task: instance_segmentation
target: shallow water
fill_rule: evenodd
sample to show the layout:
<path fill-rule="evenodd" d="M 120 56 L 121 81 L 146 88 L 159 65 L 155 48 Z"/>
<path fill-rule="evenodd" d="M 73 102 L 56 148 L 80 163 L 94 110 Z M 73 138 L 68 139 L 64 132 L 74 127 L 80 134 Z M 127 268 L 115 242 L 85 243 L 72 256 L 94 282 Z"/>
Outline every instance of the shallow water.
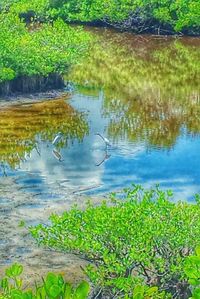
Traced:
<path fill-rule="evenodd" d="M 109 30 L 95 29 L 91 32 L 98 39 L 88 56 L 66 76 L 71 91 L 70 98 L 48 101 L 42 103 L 23 105 L 0 109 L 0 129 L 1 176 L 13 176 L 20 189 L 26 192 L 30 192 L 45 202 L 59 199 L 67 191 L 76 194 L 82 193 L 100 195 L 104 195 L 112 191 L 119 192 L 122 188 L 127 187 L 134 183 L 150 187 L 160 183 L 161 188 L 171 189 L 175 192 L 175 199 L 194 200 L 194 193 L 200 193 L 200 52 L 200 38 L 187 38 L 179 39 L 149 36 L 136 36 L 118 33 Z M 64 133 L 61 141 L 56 147 L 52 146 L 52 141 L 58 132 Z M 95 134 L 99 132 L 110 140 L 111 146 L 106 148 L 104 141 Z"/>

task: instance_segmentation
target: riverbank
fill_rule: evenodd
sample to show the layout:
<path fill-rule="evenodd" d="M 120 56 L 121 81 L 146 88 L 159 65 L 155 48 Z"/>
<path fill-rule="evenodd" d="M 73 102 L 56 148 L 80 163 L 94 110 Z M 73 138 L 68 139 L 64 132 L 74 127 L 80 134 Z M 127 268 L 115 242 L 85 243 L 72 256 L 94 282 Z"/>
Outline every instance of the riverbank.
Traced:
<path fill-rule="evenodd" d="M 108 29 L 112 29 L 116 31 L 116 32 L 127 33 L 131 33 L 131 34 L 140 36 L 141 35 L 153 35 L 159 37 L 176 37 L 174 38 L 183 37 L 200 37 L 200 29 L 194 30 L 186 30 L 178 32 L 177 31 L 173 29 L 173 27 L 167 24 L 163 24 L 158 21 L 154 19 L 149 21 L 145 24 L 140 21 L 140 17 L 139 16 L 131 20 L 126 20 L 123 22 L 119 22 L 113 23 L 105 20 L 85 21 L 81 21 L 65 22 L 69 25 L 82 26 L 86 26 L 91 28 Z"/>
<path fill-rule="evenodd" d="M 68 98 L 70 94 L 69 92 L 62 89 L 60 90 L 50 90 L 45 92 L 33 93 L 25 94 L 19 93 L 11 95 L 3 96 L 0 97 L 0 108 L 4 108 L 9 107 L 14 105 L 18 105 L 25 104 L 27 105 L 45 101 L 49 101 L 59 99 L 64 99 Z"/>
<path fill-rule="evenodd" d="M 27 227 L 39 223 L 48 223 L 48 217 L 55 212 L 61 213 L 65 210 L 69 209 L 76 204 L 81 207 L 85 206 L 88 200 L 88 196 L 75 195 L 73 191 L 61 184 L 56 182 L 47 195 L 46 191 L 37 192 L 34 190 L 30 191 L 32 184 L 27 191 L 27 187 L 19 182 L 23 177 L 23 173 L 18 166 L 18 175 L 8 175 L 5 169 L 7 164 L 1 163 L 0 194 L 0 277 L 3 277 L 6 268 L 13 263 L 18 262 L 24 266 L 23 280 L 26 287 L 33 286 L 35 281 L 41 281 L 41 277 L 45 276 L 49 272 L 62 273 L 67 281 L 74 283 L 81 281 L 86 278 L 81 268 L 85 266 L 88 262 L 72 254 L 65 254 L 45 249 L 38 247 L 30 235 Z M 57 106 L 62 111 L 62 115 L 67 112 L 65 116 L 66 122 L 68 116 L 70 117 L 71 110 L 64 112 L 68 106 L 65 102 L 69 96 L 69 92 L 62 90 L 53 90 L 45 93 L 37 93 L 24 95 L 20 94 L 6 97 L 0 100 L 0 112 L 4 115 L 8 109 L 8 115 L 11 116 L 13 109 L 17 109 L 14 113 L 17 119 L 16 112 L 22 107 L 33 107 L 31 114 L 34 120 L 34 126 L 37 109 L 43 114 L 42 121 L 44 125 L 45 116 L 44 112 L 48 108 L 50 114 L 57 115 Z M 98 204 L 101 199 L 93 197 L 92 201 Z M 12 156 L 19 153 L 13 152 L 10 155 Z M 28 116 L 25 112 L 23 120 Z M 60 120 L 63 127 L 62 117 L 60 116 Z M 15 135 L 15 130 L 11 135 Z M 52 117 L 50 123 L 53 122 Z M 30 126 L 30 118 L 28 122 Z M 31 174 L 29 178 L 31 181 Z"/>
<path fill-rule="evenodd" d="M 27 94 L 39 92 L 43 92 L 48 91 L 54 89 L 62 89 L 65 87 L 64 80 L 62 76 L 58 74 L 49 74 L 46 76 L 41 76 L 37 75 L 33 76 L 22 76 L 9 81 L 7 81 L 0 83 L 0 97 L 5 97 L 10 95 L 15 94 L 15 95 L 20 93 L 23 94 Z"/>
<path fill-rule="evenodd" d="M 128 278 L 125 282 L 125 288 L 131 285 L 129 294 L 133 292 L 132 276 L 145 277 L 148 286 L 157 287 L 162 291 L 167 290 L 179 299 L 186 298 L 185 288 L 191 290 L 186 281 L 182 280 L 183 268 L 179 269 L 188 253 L 193 253 L 199 242 L 199 205 L 195 204 L 194 194 L 199 192 L 200 181 L 199 168 L 200 123 L 198 119 L 199 111 L 199 39 L 167 39 L 116 33 L 108 30 L 102 32 L 95 29 L 95 34 L 99 35 L 101 43 L 95 45 L 88 56 L 68 74 L 67 80 L 77 83 L 77 89 L 70 94 L 63 90 L 13 97 L 8 97 L 1 102 L 0 117 L 0 154 L 1 158 L 0 171 L 0 235 L 3 236 L 0 243 L 0 264 L 2 271 L 11 263 L 18 262 L 23 264 L 25 281 L 29 284 L 52 271 L 64 273 L 67 281 L 75 282 L 85 279 L 81 267 L 85 267 L 89 262 L 76 255 L 58 252 L 57 250 L 70 249 L 80 251 L 89 259 L 98 257 L 97 264 L 106 266 L 93 274 L 98 274 L 103 286 L 114 285 L 115 290 L 123 278 Z M 50 224 L 48 217 L 52 214 L 70 210 L 77 203 L 78 212 L 70 216 L 72 226 L 63 230 L 64 236 L 60 241 L 67 240 L 66 235 L 71 228 L 74 238 L 69 238 L 69 242 L 50 243 L 59 247 L 53 249 L 38 247 L 29 234 L 27 226 L 41 224 L 45 228 Z M 129 189 L 128 205 L 121 199 L 121 207 L 117 206 L 113 210 L 104 206 L 96 210 L 92 208 L 83 213 L 89 196 L 79 195 L 83 191 L 92 194 L 91 201 L 97 206 L 104 199 L 104 195 L 130 186 L 133 182 L 149 188 L 160 182 L 162 191 L 145 191 L 145 197 L 135 203 L 131 196 L 137 192 Z M 63 140 L 55 147 L 52 142 L 59 132 L 63 132 Z M 109 139 L 112 146 L 106 148 L 103 139 L 95 134 L 98 132 Z M 164 192 L 169 188 L 175 191 L 174 202 L 162 200 L 171 196 L 171 191 Z M 159 193 L 158 201 L 150 196 Z M 188 201 L 174 204 L 179 198 Z M 61 226 L 57 225 L 54 231 L 56 235 Z M 64 215 L 62 225 L 68 224 Z M 85 221 L 79 228 L 80 219 Z M 165 282 L 159 280 L 161 276 L 165 278 Z M 140 204 L 139 208 L 135 210 L 135 206 Z M 132 273 L 133 263 L 135 267 Z"/>
<path fill-rule="evenodd" d="M 88 262 L 73 254 L 66 254 L 38 247 L 28 231 L 28 226 L 37 224 L 38 223 L 48 223 L 48 217 L 53 213 L 57 213 L 61 214 L 63 211 L 68 210 L 75 205 L 84 208 L 88 200 L 88 196 L 75 195 L 65 189 L 63 191 L 59 186 L 55 192 L 59 198 L 45 201 L 41 198 L 24 190 L 16 183 L 16 179 L 1 177 L 0 190 L 0 233 L 1 237 L 0 246 L 0 277 L 2 277 L 6 268 L 13 263 L 17 262 L 23 265 L 25 270 L 23 277 L 26 286 L 33 285 L 35 280 L 38 281 L 49 272 L 62 273 L 69 282 L 75 283 L 85 279 L 85 275 L 80 267 L 85 267 Z M 98 198 L 93 197 L 91 201 L 95 204 L 98 204 L 102 201 Z"/>

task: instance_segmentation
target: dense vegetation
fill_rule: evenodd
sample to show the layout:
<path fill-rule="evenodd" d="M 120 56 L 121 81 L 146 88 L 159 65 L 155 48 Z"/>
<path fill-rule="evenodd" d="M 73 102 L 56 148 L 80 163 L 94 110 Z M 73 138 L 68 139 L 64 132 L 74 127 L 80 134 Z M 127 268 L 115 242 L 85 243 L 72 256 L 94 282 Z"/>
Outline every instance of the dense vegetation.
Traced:
<path fill-rule="evenodd" d="M 59 274 L 49 273 L 47 274 L 46 278 L 43 278 L 43 282 L 39 284 L 36 284 L 35 290 L 30 289 L 30 290 L 24 289 L 23 282 L 20 276 L 23 271 L 23 267 L 16 263 L 11 266 L 6 270 L 6 274 L 4 278 L 0 281 L 0 299 L 79 299 L 94 298 L 91 291 L 89 296 L 90 287 L 88 283 L 84 281 L 75 288 L 70 284 L 64 281 L 63 276 Z M 196 256 L 190 256 L 185 259 L 184 271 L 191 286 L 192 297 L 189 299 L 199 299 L 200 291 L 200 248 L 196 248 Z M 133 288 L 133 294 L 132 299 L 144 299 L 167 298 L 168 296 L 164 293 L 158 295 L 157 287 L 153 287 L 149 288 L 146 286 L 138 285 Z M 129 299 L 126 295 L 123 299 Z"/>
<path fill-rule="evenodd" d="M 40 225 L 31 228 L 32 235 L 37 239 L 38 243 L 54 249 L 74 253 L 82 256 L 90 262 L 84 270 L 94 287 L 94 298 L 155 299 L 175 298 L 180 299 L 200 299 L 200 251 L 197 247 L 200 243 L 200 201 L 198 196 L 196 204 L 189 204 L 182 202 L 174 203 L 170 201 L 171 191 L 163 192 L 157 188 L 153 190 L 143 190 L 139 185 L 125 191 L 124 199 L 118 201 L 114 194 L 111 203 L 104 203 L 96 207 L 90 204 L 83 211 L 76 207 L 60 216 L 55 214 L 51 216 L 49 225 Z M 89 34 L 69 26 L 65 22 L 86 22 L 107 24 L 123 29 L 129 29 L 139 32 L 173 33 L 178 32 L 193 34 L 199 34 L 200 26 L 200 6 L 198 0 L 152 1 L 140 0 L 136 1 L 128 0 L 96 0 L 92 1 L 84 0 L 5 0 L 1 2 L 0 25 L 0 93 L 12 90 L 10 81 L 16 80 L 13 86 L 18 86 L 22 79 L 22 90 L 30 90 L 32 85 L 44 88 L 53 73 L 57 82 L 64 83 L 60 79 L 68 67 L 75 64 L 87 49 L 90 39 Z M 92 79 L 92 86 L 103 87 L 108 99 L 111 91 L 114 101 L 106 102 L 105 109 L 112 110 L 121 108 L 122 116 L 112 122 L 108 131 L 110 135 L 115 136 L 122 134 L 133 140 L 145 133 L 150 144 L 156 145 L 158 141 L 168 147 L 174 143 L 182 124 L 192 133 L 199 133 L 200 124 L 198 120 L 199 106 L 198 87 L 196 83 L 199 75 L 199 53 L 193 48 L 189 52 L 180 41 L 165 50 L 147 53 L 148 59 L 139 59 L 136 51 L 130 58 L 129 54 L 132 48 L 121 43 L 105 45 L 103 49 L 94 44 L 93 55 L 79 66 L 79 70 L 72 75 L 73 79 L 79 83 Z M 52 141 L 55 132 L 62 131 L 68 140 L 72 137 L 81 140 L 89 130 L 85 120 L 68 105 L 62 101 L 25 107 L 2 110 L 0 114 L 0 124 L 3 128 L 0 134 L 3 150 L 1 154 L 1 163 L 16 167 L 36 146 L 38 133 L 45 141 Z M 23 269 L 16 264 L 6 271 L 6 276 L 1 282 L 0 298 L 7 299 L 71 299 L 83 299 L 88 297 L 89 285 L 83 281 L 76 289 L 64 281 L 63 277 L 50 273 L 34 291 L 24 291 L 19 277 Z M 170 102 L 165 96 L 165 91 L 178 84 L 185 85 L 181 91 L 183 95 L 187 91 L 187 83 L 192 79 L 194 89 L 188 91 L 187 99 L 177 104 L 180 94 L 173 94 L 173 98 Z M 138 97 L 138 93 L 142 97 L 127 104 L 126 100 L 130 95 Z M 155 88 L 158 84 L 162 91 L 156 89 L 158 96 L 155 102 Z M 123 102 L 116 101 L 119 94 Z M 144 78 L 146 78 L 146 89 L 144 89 Z M 97 73 L 100 68 L 102 74 Z M 18 128 L 21 132 L 16 134 Z M 142 90 L 144 94 L 137 92 Z"/>
<path fill-rule="evenodd" d="M 176 1 L 166 0 L 163 1 L 155 0 L 148 1 L 144 0 L 117 0 L 119 1 L 111 0 L 96 0 L 92 1 L 84 0 L 72 0 L 68 1 L 64 0 L 35 0 L 31 1 L 27 0 L 12 0 L 8 1 L 4 0 L 8 8 L 8 3 L 14 3 L 14 10 L 20 12 L 35 11 L 41 16 L 49 16 L 54 18 L 59 16 L 70 22 L 72 21 L 95 22 L 99 21 L 124 29 L 131 29 L 140 32 L 150 31 L 160 33 L 183 32 L 193 34 L 199 34 L 200 26 L 200 5 L 198 0 L 174 0 Z M 46 12 L 48 7 L 48 13 Z"/>
<path fill-rule="evenodd" d="M 196 255 L 190 256 L 186 258 L 185 264 L 184 271 L 188 278 L 190 284 L 193 286 L 192 291 L 192 295 L 191 299 L 199 299 L 200 297 L 200 247 L 197 247 L 196 250 Z"/>
<path fill-rule="evenodd" d="M 9 93 L 9 91 L 15 91 L 17 86 L 19 91 L 30 91 L 39 88 L 45 90 L 45 83 L 48 88 L 54 84 L 61 88 L 63 83 L 57 76 L 53 80 L 52 85 L 52 77 L 46 82 L 40 78 L 48 77 L 49 74 L 54 74 L 61 75 L 72 64 L 76 63 L 81 54 L 87 49 L 89 37 L 79 29 L 73 29 L 65 24 L 64 21 L 71 22 L 101 22 L 110 24 L 116 27 L 132 29 L 140 32 L 149 31 L 154 31 L 159 33 L 161 29 L 168 33 L 184 31 L 192 34 L 199 33 L 200 21 L 200 8 L 199 1 L 178 1 L 173 2 L 166 0 L 161 4 L 157 0 L 147 1 L 142 0 L 138 1 L 123 0 L 117 1 L 101 1 L 97 0 L 93 1 L 82 1 L 72 0 L 68 1 L 60 0 L 35 0 L 31 1 L 27 0 L 3 0 L 0 5 L 0 25 L 2 29 L 0 35 L 0 54 L 1 58 L 0 67 L 0 93 Z M 16 81 L 13 85 L 8 82 L 16 78 L 22 78 L 23 83 L 19 90 L 20 82 Z M 32 77 L 31 83 L 23 77 Z M 24 21 L 30 22 L 30 27 L 26 26 Z M 6 85 L 1 83 L 6 81 Z"/>
<path fill-rule="evenodd" d="M 0 281 L 0 299 L 80 299 L 93 298 L 94 296 L 90 291 L 90 287 L 88 283 L 84 281 L 74 288 L 73 286 L 65 281 L 62 275 L 52 273 L 48 273 L 46 277 L 42 279 L 42 283 L 35 283 L 35 289 L 24 289 L 23 280 L 21 276 L 23 269 L 22 265 L 15 263 L 6 270 L 6 274 Z M 184 265 L 184 272 L 187 278 L 188 282 L 191 286 L 192 297 L 189 299 L 199 299 L 200 291 L 200 249 L 198 246 L 196 249 L 196 255 L 186 257 Z M 157 287 L 149 287 L 141 285 L 136 285 L 133 290 L 133 294 L 132 299 L 147 299 L 164 298 L 168 298 L 169 296 L 163 292 L 162 294 L 158 294 Z M 123 299 L 129 299 L 126 295 Z M 95 299 L 97 298 L 95 295 Z"/>
<path fill-rule="evenodd" d="M 58 81 L 57 76 L 62 75 L 70 65 L 76 62 L 80 56 L 86 50 L 89 39 L 88 34 L 84 33 L 81 29 L 74 29 L 71 27 L 66 25 L 63 21 L 58 19 L 52 24 L 48 23 L 35 27 L 36 25 L 32 24 L 29 28 L 16 14 L 9 12 L 11 13 L 0 13 L 0 25 L 1 29 L 0 34 L 0 93 L 10 89 L 9 81 L 18 78 L 23 78 L 22 90 L 27 90 L 26 85 L 45 85 L 45 80 L 39 79 L 46 77 L 51 74 L 55 74 L 54 81 Z M 20 82 L 16 81 L 16 88 L 19 88 Z M 30 82 L 24 78 L 32 78 L 31 82 Z M 6 84 L 1 84 L 6 81 Z"/>
<path fill-rule="evenodd" d="M 200 242 L 199 228 L 200 208 L 198 197 L 196 205 L 183 202 L 175 203 L 168 201 L 172 194 L 170 191 L 164 192 L 158 189 L 145 191 L 140 186 L 136 186 L 132 189 L 126 190 L 125 199 L 118 202 L 113 194 L 113 204 L 109 205 L 105 202 L 97 207 L 90 205 L 83 211 L 76 208 L 59 216 L 53 214 L 50 218 L 51 222 L 50 226 L 39 225 L 31 229 L 32 235 L 37 239 L 38 243 L 52 248 L 75 253 L 87 258 L 92 264 L 88 265 L 85 271 L 89 278 L 96 287 L 96 292 L 104 298 L 121 298 L 133 296 L 135 287 L 139 285 L 143 287 L 144 296 L 136 298 L 145 298 L 145 292 L 154 292 L 153 298 L 185 298 L 189 298 L 191 291 L 184 272 L 185 258 L 192 253 Z"/>

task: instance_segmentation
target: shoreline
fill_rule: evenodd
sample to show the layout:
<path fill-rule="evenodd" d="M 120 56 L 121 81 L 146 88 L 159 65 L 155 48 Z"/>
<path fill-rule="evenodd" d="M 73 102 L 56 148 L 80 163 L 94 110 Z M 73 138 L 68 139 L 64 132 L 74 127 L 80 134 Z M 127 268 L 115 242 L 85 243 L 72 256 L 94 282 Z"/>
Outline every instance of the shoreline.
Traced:
<path fill-rule="evenodd" d="M 134 35 L 153 35 L 159 37 L 187 37 L 200 38 L 200 32 L 198 33 L 191 33 L 177 32 L 172 29 L 168 29 L 164 26 L 162 26 L 158 23 L 155 23 L 153 27 L 145 30 L 141 30 L 140 28 L 136 26 L 132 27 L 128 27 L 118 24 L 113 24 L 105 21 L 97 20 L 96 21 L 86 22 L 79 21 L 75 21 L 69 22 L 65 21 L 67 25 L 84 26 L 94 28 L 105 28 L 109 29 L 114 30 L 117 32 L 126 33 L 130 33 Z"/>
<path fill-rule="evenodd" d="M 76 205 L 81 208 L 84 209 L 89 199 L 96 205 L 100 204 L 103 199 L 99 197 L 94 197 L 90 198 L 84 195 L 76 195 L 69 191 L 63 190 L 61 198 L 47 201 L 41 199 L 28 192 L 22 190 L 16 182 L 16 177 L 15 179 L 7 177 L 8 178 L 1 178 L 0 189 L 0 202 L 2 202 L 0 213 L 0 233 L 2 237 L 0 244 L 0 277 L 3 277 L 6 268 L 10 265 L 15 262 L 22 264 L 24 268 L 24 272 L 23 276 L 25 284 L 32 285 L 36 279 L 36 281 L 40 281 L 42 276 L 44 276 L 49 272 L 62 273 L 68 282 L 77 283 L 84 279 L 87 279 L 81 268 L 86 266 L 89 262 L 84 259 L 71 253 L 65 253 L 59 252 L 42 247 L 39 247 L 29 233 L 27 227 L 40 223 L 48 223 L 48 218 L 52 213 L 56 213 L 60 214 Z M 58 186 L 57 193 L 61 192 Z M 25 223 L 25 226 L 21 225 L 19 223 Z"/>
<path fill-rule="evenodd" d="M 58 90 L 53 89 L 45 92 L 31 93 L 17 93 L 12 95 L 6 96 L 0 96 L 0 109 L 6 107 L 13 106 L 11 105 L 15 105 L 28 104 L 26 105 L 37 103 L 43 101 L 54 100 L 64 98 L 69 98 L 70 94 L 71 93 L 62 89 L 58 89 Z"/>
<path fill-rule="evenodd" d="M 51 73 L 46 76 L 47 77 L 38 75 L 30 76 L 23 76 L 17 77 L 9 81 L 4 81 L 0 83 L 0 97 L 8 96 L 20 93 L 25 94 L 45 92 L 47 92 L 52 89 L 59 90 L 65 87 L 65 85 L 64 80 L 62 76 L 56 73 Z"/>

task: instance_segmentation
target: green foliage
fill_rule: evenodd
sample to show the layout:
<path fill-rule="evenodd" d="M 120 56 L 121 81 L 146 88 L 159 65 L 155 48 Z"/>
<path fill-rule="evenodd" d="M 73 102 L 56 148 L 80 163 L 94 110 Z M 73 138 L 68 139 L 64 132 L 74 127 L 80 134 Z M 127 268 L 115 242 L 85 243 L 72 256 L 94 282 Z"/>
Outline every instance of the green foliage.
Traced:
<path fill-rule="evenodd" d="M 174 1 L 168 0 L 161 1 L 157 0 L 145 1 L 147 0 L 121 0 L 117 1 L 113 0 L 96 0 L 92 1 L 84 0 L 72 0 L 68 1 L 58 0 L 50 0 L 50 8 L 53 7 L 54 13 L 57 9 L 57 14 L 63 16 L 68 20 L 94 21 L 99 20 L 105 21 L 117 26 L 122 25 L 120 26 L 132 29 L 134 23 L 136 22 L 136 26 L 138 30 L 144 30 L 145 25 L 150 28 L 150 24 L 153 21 L 155 27 L 161 27 L 165 25 L 178 32 L 185 29 L 196 30 L 199 32 L 200 22 L 200 5 L 198 0 L 189 1 L 187 0 L 178 0 Z"/>
<path fill-rule="evenodd" d="M 35 291 L 29 290 L 23 291 L 23 282 L 20 276 L 23 271 L 23 267 L 16 263 L 6 270 L 6 275 L 0 282 L 0 298 L 3 299 L 84 299 L 88 298 L 90 288 L 88 283 L 84 281 L 75 288 L 72 287 L 72 285 L 64 281 L 63 277 L 59 274 L 57 275 L 53 273 L 48 273 L 46 277 L 40 285 L 36 285 Z"/>
<path fill-rule="evenodd" d="M 4 67 L 1 67 L 0 70 L 0 83 L 4 81 L 10 80 L 9 81 L 15 78 L 15 71 L 7 67 L 8 68 Z"/>
<path fill-rule="evenodd" d="M 200 247 L 197 247 L 196 250 L 196 255 L 187 257 L 185 262 L 185 266 L 184 271 L 187 276 L 189 280 L 189 282 L 192 286 L 193 290 L 191 299 L 200 299 Z"/>
<path fill-rule="evenodd" d="M 25 13 L 29 11 L 33 11 L 37 14 L 35 15 L 45 15 L 45 11 L 47 10 L 49 5 L 49 1 L 47 0 L 33 0 L 29 1 L 25 0 L 1 0 L 0 4 L 0 8 L 2 12 L 5 11 L 9 10 L 8 9 L 15 14 Z"/>
<path fill-rule="evenodd" d="M 172 30 L 177 32 L 182 31 L 199 34 L 200 26 L 200 7 L 199 0 L 177 0 L 173 1 L 169 0 L 147 0 L 98 0 L 35 0 L 31 1 L 27 0 L 11 0 L 9 1 L 3 0 L 4 6 L 11 6 L 11 10 L 17 12 L 27 12 L 33 10 L 40 16 L 51 17 L 55 18 L 59 16 L 68 21 L 81 21 L 86 22 L 101 21 L 110 23 L 115 26 L 124 28 L 135 29 L 139 31 L 144 31 L 145 28 L 152 29 L 165 27 L 169 32 Z"/>
<path fill-rule="evenodd" d="M 0 64 L 0 83 L 7 80 L 11 80 L 15 77 L 39 75 L 46 76 L 51 73 L 57 73 L 61 74 L 66 71 L 67 67 L 74 63 L 76 63 L 81 54 L 87 49 L 89 40 L 88 34 L 84 33 L 80 28 L 76 29 L 66 25 L 62 20 L 57 20 L 52 24 L 48 23 L 35 28 L 33 23 L 32 25 L 34 30 L 32 28 L 28 28 L 15 14 L 10 13 L 4 14 L 3 12 L 0 16 L 0 24 L 1 28 L 0 35 L 0 55 L 1 59 Z"/>
<path fill-rule="evenodd" d="M 163 192 L 157 188 L 154 190 L 143 190 L 140 186 L 136 186 L 132 189 L 126 190 L 126 200 L 117 201 L 113 196 L 115 204 L 109 205 L 105 202 L 101 205 L 97 207 L 90 205 L 83 211 L 75 208 L 61 216 L 54 214 L 50 217 L 51 222 L 50 226 L 39 225 L 31 228 L 32 235 L 37 239 L 38 243 L 57 249 L 65 251 L 71 251 L 86 257 L 93 262 L 93 265 L 89 265 L 85 271 L 93 283 L 107 290 L 108 289 L 115 293 L 120 290 L 130 295 L 132 293 L 134 285 L 144 283 L 150 286 L 157 286 L 160 291 L 165 290 L 179 298 L 180 294 L 190 292 L 184 276 L 183 268 L 185 256 L 189 255 L 200 242 L 200 234 L 199 236 L 200 224 L 199 220 L 200 214 L 200 208 L 199 204 L 190 204 L 183 202 L 174 203 L 169 201 L 172 192 Z"/>

